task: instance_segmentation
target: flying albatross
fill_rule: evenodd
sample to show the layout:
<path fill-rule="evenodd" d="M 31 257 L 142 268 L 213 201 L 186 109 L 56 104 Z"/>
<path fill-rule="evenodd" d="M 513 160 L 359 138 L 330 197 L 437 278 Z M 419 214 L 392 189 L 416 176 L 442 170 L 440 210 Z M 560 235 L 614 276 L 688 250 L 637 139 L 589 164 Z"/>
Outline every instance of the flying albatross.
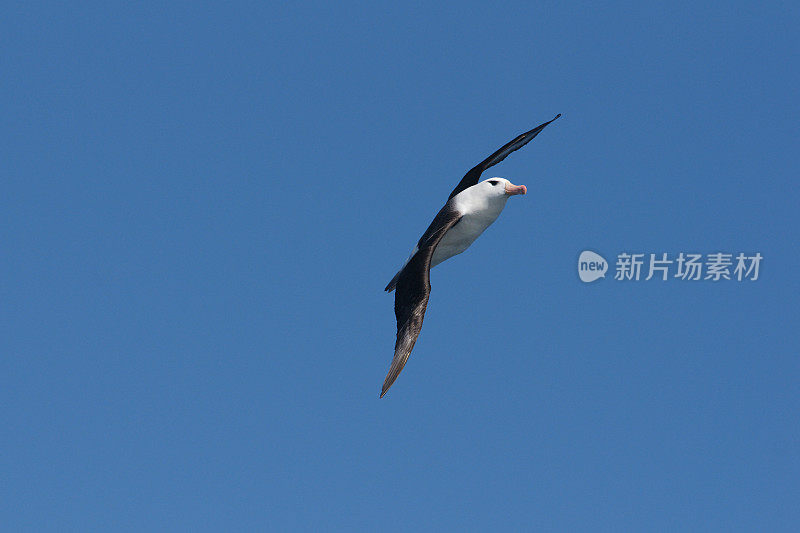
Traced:
<path fill-rule="evenodd" d="M 393 359 L 380 394 L 381 399 L 395 381 L 405 365 L 420 333 L 430 293 L 430 268 L 466 250 L 498 217 L 510 196 L 527 193 L 525 185 L 514 185 L 506 179 L 495 177 L 479 182 L 482 172 L 498 163 L 533 139 L 549 124 L 562 115 L 558 114 L 554 118 L 515 138 L 469 171 L 451 193 L 445 205 L 438 213 L 415 247 L 410 257 L 385 288 L 388 293 L 396 289 L 394 308 L 397 321 L 397 335 Z"/>

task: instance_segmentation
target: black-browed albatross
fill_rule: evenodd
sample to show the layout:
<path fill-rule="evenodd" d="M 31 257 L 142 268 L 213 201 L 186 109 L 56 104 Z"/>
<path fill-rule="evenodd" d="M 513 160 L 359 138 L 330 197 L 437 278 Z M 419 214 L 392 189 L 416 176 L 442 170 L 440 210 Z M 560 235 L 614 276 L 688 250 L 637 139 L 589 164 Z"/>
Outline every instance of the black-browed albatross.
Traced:
<path fill-rule="evenodd" d="M 466 250 L 498 217 L 510 196 L 527 193 L 525 185 L 514 185 L 506 179 L 495 177 L 479 182 L 482 172 L 498 163 L 533 139 L 549 124 L 562 115 L 558 114 L 554 118 L 515 138 L 469 171 L 451 193 L 447 201 L 418 242 L 405 264 L 384 289 L 389 292 L 396 289 L 395 300 L 395 313 L 397 321 L 397 336 L 393 359 L 381 391 L 380 398 L 384 396 L 404 367 L 420 333 L 430 293 L 430 268 Z"/>

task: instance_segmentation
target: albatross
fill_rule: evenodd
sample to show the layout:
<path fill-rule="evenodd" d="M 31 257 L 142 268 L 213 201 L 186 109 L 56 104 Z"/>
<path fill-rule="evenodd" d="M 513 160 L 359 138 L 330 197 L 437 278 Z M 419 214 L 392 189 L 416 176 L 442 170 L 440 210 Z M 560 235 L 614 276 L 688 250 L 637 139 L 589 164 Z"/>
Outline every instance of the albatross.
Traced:
<path fill-rule="evenodd" d="M 385 288 L 387 292 L 395 291 L 395 312 L 397 323 L 397 334 L 393 359 L 381 390 L 380 399 L 384 396 L 395 381 L 405 365 L 420 333 L 430 294 L 430 268 L 464 251 L 498 218 L 510 196 L 527 194 L 526 185 L 514 185 L 508 179 L 493 177 L 479 182 L 482 173 L 531 141 L 549 124 L 562 115 L 558 114 L 552 119 L 516 137 L 466 173 L 420 239 L 403 266 Z"/>

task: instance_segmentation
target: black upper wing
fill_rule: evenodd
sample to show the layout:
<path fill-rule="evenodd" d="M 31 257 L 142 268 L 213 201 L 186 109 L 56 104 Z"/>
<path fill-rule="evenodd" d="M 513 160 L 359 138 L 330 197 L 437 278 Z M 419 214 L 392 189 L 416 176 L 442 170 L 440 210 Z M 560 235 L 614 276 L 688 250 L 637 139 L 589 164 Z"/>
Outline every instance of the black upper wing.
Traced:
<path fill-rule="evenodd" d="M 461 214 L 452 207 L 449 201 L 440 211 L 420 241 L 419 249 L 409 261 L 398 275 L 395 298 L 395 313 L 397 321 L 397 336 L 393 360 L 383 385 L 380 397 L 383 397 L 394 382 L 406 363 L 420 333 L 431 289 L 430 282 L 430 266 L 433 253 L 443 237 L 461 218 Z"/>
<path fill-rule="evenodd" d="M 546 126 L 561 116 L 559 113 L 554 119 L 544 123 L 529 131 L 520 135 L 505 145 L 469 171 L 451 193 L 449 197 L 450 199 L 465 189 L 478 183 L 482 172 L 500 162 L 507 157 L 510 153 L 519 149 L 536 137 Z"/>

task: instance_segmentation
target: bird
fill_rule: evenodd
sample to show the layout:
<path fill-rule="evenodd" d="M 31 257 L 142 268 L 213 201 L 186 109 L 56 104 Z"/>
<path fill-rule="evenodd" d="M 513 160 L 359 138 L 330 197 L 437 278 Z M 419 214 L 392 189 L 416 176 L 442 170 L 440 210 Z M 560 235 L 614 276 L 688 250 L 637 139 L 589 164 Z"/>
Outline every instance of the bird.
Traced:
<path fill-rule="evenodd" d="M 404 367 L 420 333 L 430 294 L 430 269 L 444 261 L 465 251 L 497 218 L 511 196 L 527 194 L 526 185 L 515 185 L 505 178 L 495 177 L 480 181 L 481 173 L 502 161 L 511 153 L 521 148 L 533 139 L 548 125 L 560 117 L 560 113 L 552 119 L 516 137 L 466 173 L 450 194 L 447 201 L 419 240 L 408 259 L 384 289 L 388 292 L 395 291 L 394 309 L 397 322 L 397 333 L 393 359 L 381 390 L 380 398 L 384 397 Z"/>

